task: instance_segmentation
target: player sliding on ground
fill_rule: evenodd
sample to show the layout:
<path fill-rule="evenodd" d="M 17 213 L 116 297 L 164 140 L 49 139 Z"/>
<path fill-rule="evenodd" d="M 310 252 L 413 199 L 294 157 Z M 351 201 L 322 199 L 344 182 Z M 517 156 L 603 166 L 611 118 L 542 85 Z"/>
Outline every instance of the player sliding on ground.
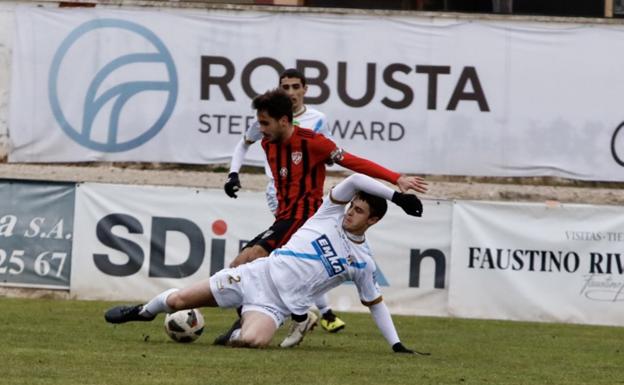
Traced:
<path fill-rule="evenodd" d="M 366 230 L 380 220 L 388 210 L 386 200 L 390 200 L 401 207 L 408 215 L 422 216 L 422 204 L 415 195 L 400 193 L 367 176 L 354 174 L 335 186 L 325 198 L 320 208 L 291 238 L 288 243 L 272 252 L 270 258 L 261 258 L 247 264 L 221 270 L 207 280 L 183 289 L 170 289 L 158 295 L 144 305 L 114 307 L 105 313 L 105 321 L 116 324 L 132 321 L 151 321 L 160 313 L 170 313 L 185 309 L 200 307 L 242 307 L 242 318 L 241 327 L 230 331 L 227 344 L 233 346 L 264 347 L 269 345 L 276 331 L 290 314 L 305 314 L 313 304 L 316 297 L 348 280 L 354 281 L 362 303 L 369 308 L 377 326 L 395 353 L 414 353 L 401 343 L 388 309 L 383 301 L 375 277 L 376 266 L 365 237 Z M 291 337 L 302 341 L 306 330 L 301 328 L 305 332 Z"/>
<path fill-rule="evenodd" d="M 411 189 L 423 193 L 427 191 L 427 184 L 421 177 L 400 175 L 375 163 L 346 152 L 329 139 L 310 130 L 293 125 L 293 107 L 291 98 L 283 89 L 275 89 L 258 96 L 253 101 L 253 108 L 257 110 L 257 118 L 262 136 L 262 145 L 273 176 L 277 195 L 278 206 L 273 224 L 250 241 L 232 262 L 229 267 L 235 267 L 269 255 L 273 251 L 284 245 L 301 225 L 314 214 L 322 202 L 324 181 L 326 172 L 325 163 L 331 162 L 369 176 L 382 179 L 394 184 L 403 192 Z M 287 338 L 279 345 L 286 348 L 294 346 L 290 342 L 298 340 L 290 337 L 306 332 L 315 326 L 318 317 L 314 312 L 292 313 L 293 322 Z M 232 330 L 240 328 L 240 318 L 238 318 L 227 332 L 216 338 L 214 344 L 224 345 Z M 322 312 L 330 308 L 322 296 L 317 299 L 319 307 Z M 225 187 L 241 187 L 230 179 Z M 306 330 L 297 330 L 301 326 Z"/>

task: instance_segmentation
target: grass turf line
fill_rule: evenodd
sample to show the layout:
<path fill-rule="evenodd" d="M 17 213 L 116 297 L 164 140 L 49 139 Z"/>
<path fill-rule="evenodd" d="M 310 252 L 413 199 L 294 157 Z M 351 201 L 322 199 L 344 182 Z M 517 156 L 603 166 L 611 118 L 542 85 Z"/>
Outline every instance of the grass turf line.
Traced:
<path fill-rule="evenodd" d="M 46 300 L 0 298 L 0 360 L 2 364 L 0 384 L 20 385 L 57 384 L 178 384 L 321 384 L 325 385 L 376 384 L 624 384 L 621 365 L 624 361 L 624 328 L 613 327 L 396 316 L 394 320 L 405 346 L 433 353 L 429 357 L 393 354 L 367 313 L 340 313 L 348 328 L 336 334 L 329 334 L 318 327 L 298 348 L 282 349 L 276 346 L 285 334 L 285 327 L 280 330 L 271 348 L 262 350 L 240 349 L 212 346 L 213 338 L 227 328 L 234 318 L 234 310 L 202 309 L 206 322 L 206 330 L 199 340 L 190 344 L 174 343 L 164 334 L 162 314 L 152 323 L 134 323 L 114 326 L 104 323 L 103 312 L 116 302 Z"/>

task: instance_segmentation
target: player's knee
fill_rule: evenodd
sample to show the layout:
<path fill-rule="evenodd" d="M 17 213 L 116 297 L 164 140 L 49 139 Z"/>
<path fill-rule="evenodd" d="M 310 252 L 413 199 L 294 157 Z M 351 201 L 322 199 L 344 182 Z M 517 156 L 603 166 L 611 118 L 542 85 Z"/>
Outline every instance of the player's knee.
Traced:
<path fill-rule="evenodd" d="M 172 293 L 167 297 L 166 302 L 167 306 L 173 310 L 173 311 L 177 311 L 182 310 L 187 308 L 186 303 L 186 301 L 179 291 L 177 291 Z"/>
<path fill-rule="evenodd" d="M 262 348 L 266 347 L 270 344 L 271 340 L 271 336 L 264 336 L 258 333 L 242 332 L 240 338 L 241 342 L 245 345 L 249 347 L 256 348 Z"/>

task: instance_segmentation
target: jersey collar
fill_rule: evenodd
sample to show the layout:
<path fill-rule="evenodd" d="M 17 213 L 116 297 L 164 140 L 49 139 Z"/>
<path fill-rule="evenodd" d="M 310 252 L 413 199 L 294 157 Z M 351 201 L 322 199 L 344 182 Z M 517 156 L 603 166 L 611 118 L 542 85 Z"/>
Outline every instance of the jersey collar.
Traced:
<path fill-rule="evenodd" d="M 300 116 L 304 114 L 307 110 L 307 108 L 305 104 L 304 103 L 301 110 L 293 113 L 293 118 L 299 117 Z"/>
<path fill-rule="evenodd" d="M 365 236 L 364 234 L 360 235 L 356 235 L 345 231 L 345 234 L 348 239 L 353 242 L 357 244 L 361 244 L 365 242 Z"/>

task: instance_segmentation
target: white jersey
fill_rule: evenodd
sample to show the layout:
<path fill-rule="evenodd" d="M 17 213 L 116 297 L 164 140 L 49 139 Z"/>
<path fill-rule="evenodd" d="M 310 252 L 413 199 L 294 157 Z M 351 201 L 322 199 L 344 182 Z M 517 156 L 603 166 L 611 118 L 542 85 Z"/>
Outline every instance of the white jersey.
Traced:
<path fill-rule="evenodd" d="M 364 239 L 360 244 L 352 240 L 353 236 L 346 233 L 342 227 L 342 221 L 345 214 L 345 205 L 334 203 L 328 195 L 319 209 L 291 238 L 282 248 L 274 250 L 269 258 L 269 270 L 271 278 L 284 304 L 294 314 L 305 314 L 318 295 L 322 294 L 348 280 L 354 281 L 362 303 L 369 304 L 381 298 L 381 294 L 375 279 L 376 266 L 370 248 Z"/>

